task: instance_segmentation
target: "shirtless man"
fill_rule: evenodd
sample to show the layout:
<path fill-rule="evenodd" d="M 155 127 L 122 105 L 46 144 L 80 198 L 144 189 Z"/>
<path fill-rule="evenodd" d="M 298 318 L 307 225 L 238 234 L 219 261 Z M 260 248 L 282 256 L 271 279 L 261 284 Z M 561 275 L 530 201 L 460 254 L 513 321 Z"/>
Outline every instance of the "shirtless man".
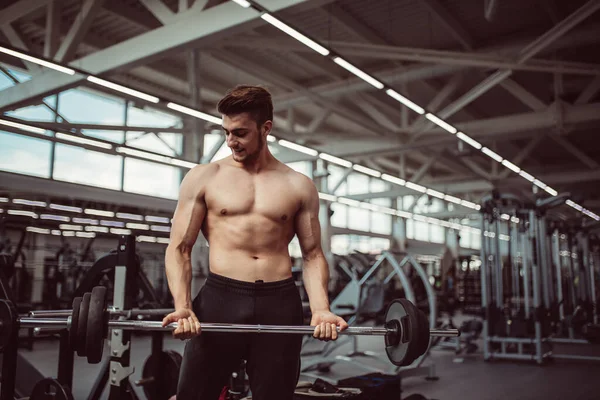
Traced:
<path fill-rule="evenodd" d="M 270 93 L 260 86 L 238 86 L 228 92 L 217 106 L 223 117 L 223 129 L 232 155 L 219 161 L 194 167 L 182 181 L 178 203 L 173 219 L 170 243 L 166 251 L 165 263 L 169 287 L 174 299 L 175 312 L 166 316 L 162 324 L 178 323 L 173 336 L 182 339 L 191 339 L 186 343 L 177 394 L 178 399 L 217 400 L 230 375 L 244 358 L 254 400 L 292 400 L 300 359 L 302 335 L 292 334 L 224 333 L 210 332 L 200 333 L 200 321 L 248 324 L 303 325 L 303 312 L 301 299 L 292 277 L 288 244 L 297 234 L 303 255 L 303 280 L 309 299 L 314 337 L 323 340 L 337 340 L 337 328 L 346 329 L 348 325 L 342 318 L 330 312 L 328 294 L 329 269 L 321 247 L 318 193 L 312 181 L 274 158 L 266 144 L 273 125 L 273 108 Z M 198 295 L 192 301 L 191 288 L 191 250 L 201 229 L 210 246 L 209 275 Z"/>

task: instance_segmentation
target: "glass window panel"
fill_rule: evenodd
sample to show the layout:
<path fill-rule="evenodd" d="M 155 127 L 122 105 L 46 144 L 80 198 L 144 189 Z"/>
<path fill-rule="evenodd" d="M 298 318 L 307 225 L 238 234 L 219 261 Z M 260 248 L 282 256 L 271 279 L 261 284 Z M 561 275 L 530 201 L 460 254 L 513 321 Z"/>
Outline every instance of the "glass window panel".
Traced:
<path fill-rule="evenodd" d="M 414 228 L 415 230 L 415 221 L 411 219 L 407 219 L 406 222 L 406 235 L 407 239 L 414 239 L 415 237 Z"/>
<path fill-rule="evenodd" d="M 439 226 L 430 224 L 430 241 L 436 243 L 445 243 L 445 231 L 444 227 Z"/>
<path fill-rule="evenodd" d="M 327 179 L 328 179 L 328 188 L 330 193 L 338 183 L 341 178 L 345 175 L 347 169 L 330 164 L 328 167 L 328 171 L 330 174 Z M 343 195 L 347 194 L 347 187 L 346 182 L 343 182 L 335 192 L 336 195 Z"/>
<path fill-rule="evenodd" d="M 298 238 L 295 236 L 291 241 L 288 247 L 290 256 L 298 258 L 302 257 L 301 247 L 300 246 Z"/>
<path fill-rule="evenodd" d="M 348 228 L 353 229 L 365 231 L 369 231 L 370 221 L 370 212 L 371 211 L 353 207 L 349 213 L 348 224 Z"/>
<path fill-rule="evenodd" d="M 445 210 L 445 204 L 442 200 L 435 198 L 431 198 L 431 203 L 429 207 L 428 212 L 433 213 L 437 212 L 441 212 Z"/>
<path fill-rule="evenodd" d="M 17 69 L 11 69 L 9 68 L 8 70 L 10 74 L 20 82 L 24 82 L 29 80 L 33 77 L 30 74 L 16 70 Z"/>
<path fill-rule="evenodd" d="M 331 203 L 331 207 L 333 214 L 330 219 L 331 225 L 337 227 L 343 228 L 347 228 L 347 212 L 348 206 L 342 204 L 336 203 Z"/>
<path fill-rule="evenodd" d="M 460 247 L 467 248 L 469 248 L 471 244 L 471 233 L 470 231 L 465 229 L 461 229 L 459 235 L 460 233 L 460 239 L 459 243 Z"/>
<path fill-rule="evenodd" d="M 377 253 L 381 252 L 390 248 L 390 241 L 389 239 L 379 238 L 370 238 L 370 252 L 373 253 Z"/>
<path fill-rule="evenodd" d="M 36 106 L 30 106 L 7 112 L 6 115 L 25 120 L 36 121 L 55 122 L 55 116 L 54 112 L 47 107 L 43 105 L 38 105 Z"/>
<path fill-rule="evenodd" d="M 294 170 L 303 174 L 310 178 L 312 178 L 312 169 L 311 162 L 307 161 L 301 161 L 297 162 L 287 163 L 286 165 Z"/>
<path fill-rule="evenodd" d="M 346 194 L 361 194 L 369 192 L 369 176 L 363 175 L 364 174 L 351 173 L 348 177 L 347 181 L 348 193 Z"/>
<path fill-rule="evenodd" d="M 369 201 L 373 204 L 375 204 L 383 206 L 395 208 L 396 207 L 392 205 L 392 199 L 388 198 L 376 198 Z"/>
<path fill-rule="evenodd" d="M 177 199 L 180 182 L 180 175 L 179 168 L 130 158 L 125 158 L 125 169 L 124 190 L 130 192 L 166 198 Z"/>
<path fill-rule="evenodd" d="M 414 228 L 415 232 L 414 235 L 414 239 L 424 241 L 429 241 L 429 224 L 425 222 L 418 221 L 414 221 Z"/>
<path fill-rule="evenodd" d="M 161 127 L 165 128 L 170 127 L 182 127 L 182 120 L 179 116 L 167 113 L 147 107 L 143 109 L 137 107 L 130 104 L 128 109 L 127 124 L 130 126 L 157 127 Z"/>
<path fill-rule="evenodd" d="M 371 178 L 370 181 L 370 190 L 373 192 L 380 192 L 385 191 L 390 189 L 390 185 L 389 183 L 377 178 Z"/>
<path fill-rule="evenodd" d="M 78 89 L 71 89 L 60 94 L 59 103 L 59 113 L 65 117 L 69 122 L 76 123 L 84 123 L 114 125 L 124 125 L 124 110 L 125 100 L 88 90 Z"/>
<path fill-rule="evenodd" d="M 12 80 L 4 74 L 5 73 L 0 72 L 0 90 L 3 90 L 10 87 L 14 86 L 14 84 Z"/>
<path fill-rule="evenodd" d="M 135 132 L 127 132 L 127 145 L 132 147 L 150 151 L 171 156 L 177 156 L 177 154 L 172 147 L 171 143 L 166 143 L 161 140 L 163 134 L 159 134 L 160 138 L 153 133 Z"/>
<path fill-rule="evenodd" d="M 417 204 L 414 209 L 413 212 L 419 214 L 428 212 L 428 203 L 429 199 L 425 196 L 417 196 L 419 197 L 415 197 L 417 202 Z"/>
<path fill-rule="evenodd" d="M 392 216 L 387 214 L 376 212 L 371 212 L 371 232 L 383 234 L 392 234 Z"/>
<path fill-rule="evenodd" d="M 403 196 L 403 210 L 408 210 L 412 205 L 415 200 L 415 197 L 411 195 L 405 195 L 407 196 Z"/>
<path fill-rule="evenodd" d="M 101 153 L 73 146 L 57 143 L 55 151 L 54 179 L 111 189 L 120 190 L 122 156 Z"/>
<path fill-rule="evenodd" d="M 470 247 L 474 249 L 479 250 L 481 249 L 481 234 L 471 232 L 471 240 Z"/>
<path fill-rule="evenodd" d="M 28 137 L 8 132 L 0 131 L 0 169 L 7 171 L 48 178 L 50 173 L 50 162 L 51 142 L 45 140 Z"/>
<path fill-rule="evenodd" d="M 334 235 L 331 239 L 331 250 L 334 254 L 341 255 L 345 255 L 349 254 L 349 239 L 347 235 Z"/>

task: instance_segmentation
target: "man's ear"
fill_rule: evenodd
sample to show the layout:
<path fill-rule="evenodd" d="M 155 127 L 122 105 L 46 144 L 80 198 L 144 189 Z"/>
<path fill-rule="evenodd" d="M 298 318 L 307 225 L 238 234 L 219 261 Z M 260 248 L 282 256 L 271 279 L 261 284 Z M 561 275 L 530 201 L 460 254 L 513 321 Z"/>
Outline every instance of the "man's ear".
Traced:
<path fill-rule="evenodd" d="M 265 137 L 271 132 L 273 123 L 271 122 L 273 121 L 269 120 L 265 122 L 262 127 L 263 128 L 263 132 L 262 132 Z"/>

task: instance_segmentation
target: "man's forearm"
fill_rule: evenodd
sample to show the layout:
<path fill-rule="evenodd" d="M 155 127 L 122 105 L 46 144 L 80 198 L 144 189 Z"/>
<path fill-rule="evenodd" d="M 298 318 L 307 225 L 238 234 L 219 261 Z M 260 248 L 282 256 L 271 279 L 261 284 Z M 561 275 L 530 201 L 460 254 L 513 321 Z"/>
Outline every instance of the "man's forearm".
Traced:
<path fill-rule="evenodd" d="M 325 257 L 321 255 L 309 260 L 305 260 L 303 270 L 303 279 L 305 289 L 309 298 L 311 312 L 322 311 L 329 311 L 328 285 L 329 281 L 329 268 Z"/>
<path fill-rule="evenodd" d="M 175 309 L 192 308 L 191 291 L 191 278 L 192 272 L 190 255 L 182 252 L 179 249 L 168 246 L 165 256 L 165 266 L 168 285 L 174 300 L 174 305 Z"/>

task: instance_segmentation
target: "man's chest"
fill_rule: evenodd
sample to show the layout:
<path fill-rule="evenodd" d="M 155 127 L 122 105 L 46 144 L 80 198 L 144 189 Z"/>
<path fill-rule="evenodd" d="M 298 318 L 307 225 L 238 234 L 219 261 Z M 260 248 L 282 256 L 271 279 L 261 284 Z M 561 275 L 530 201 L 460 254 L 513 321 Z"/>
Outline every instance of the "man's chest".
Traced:
<path fill-rule="evenodd" d="M 239 174 L 232 174 L 213 180 L 206 190 L 205 199 L 208 210 L 212 214 L 227 216 L 253 214 L 259 214 L 274 220 L 288 220 L 295 215 L 300 205 L 300 197 L 291 183 L 284 179 L 271 177 L 250 177 Z"/>

